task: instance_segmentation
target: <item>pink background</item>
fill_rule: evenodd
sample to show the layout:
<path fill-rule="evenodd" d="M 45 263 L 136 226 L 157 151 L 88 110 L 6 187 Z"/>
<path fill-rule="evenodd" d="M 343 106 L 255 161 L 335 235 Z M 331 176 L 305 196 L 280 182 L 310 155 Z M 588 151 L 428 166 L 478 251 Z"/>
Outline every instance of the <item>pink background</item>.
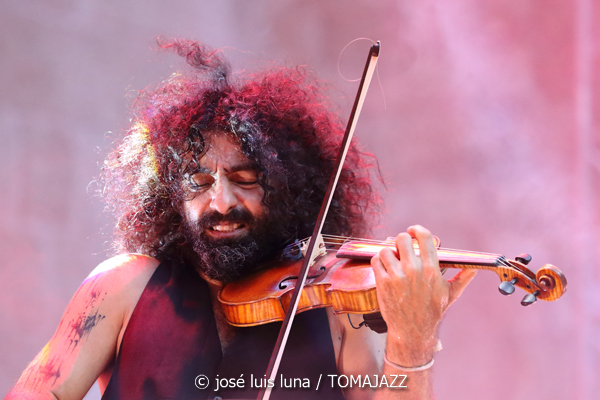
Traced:
<path fill-rule="evenodd" d="M 381 188 L 388 210 L 377 229 L 379 239 L 419 222 L 439 236 L 446 247 L 503 253 L 512 258 L 523 251 L 533 255 L 532 270 L 550 262 L 562 269 L 569 281 L 569 291 L 556 303 L 539 302 L 528 309 L 519 304 L 523 291 L 507 299 L 498 293 L 496 274 L 481 272 L 461 300 L 450 309 L 441 329 L 444 350 L 436 357 L 435 388 L 439 399 L 597 399 L 600 387 L 598 263 L 599 217 L 599 71 L 600 2 L 591 0 L 316 1 L 144 1 L 4 0 L 0 7 L 0 255 L 0 395 L 6 392 L 29 362 L 51 336 L 71 295 L 94 266 L 105 258 L 111 227 L 91 184 L 114 136 L 127 125 L 127 105 L 140 89 L 167 76 L 180 65 L 177 57 L 152 50 L 158 34 L 197 38 L 214 47 L 224 47 L 236 66 L 263 66 L 267 60 L 310 66 L 337 88 L 333 93 L 344 117 L 348 114 L 357 83 L 345 81 L 338 72 L 349 78 L 359 77 L 369 42 L 356 42 L 339 56 L 346 43 L 363 36 L 383 42 L 378 78 L 371 87 L 356 134 L 367 149 L 378 157 L 388 189 Z M 87 398 L 99 398 L 97 388 Z"/>

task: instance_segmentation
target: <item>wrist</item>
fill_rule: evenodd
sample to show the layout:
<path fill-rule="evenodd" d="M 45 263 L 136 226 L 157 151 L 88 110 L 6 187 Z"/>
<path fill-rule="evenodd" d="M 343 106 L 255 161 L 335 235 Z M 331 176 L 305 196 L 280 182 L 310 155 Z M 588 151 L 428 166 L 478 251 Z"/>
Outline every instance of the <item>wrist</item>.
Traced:
<path fill-rule="evenodd" d="M 384 354 L 384 360 L 387 365 L 395 369 L 397 369 L 406 372 L 418 372 L 423 371 L 429 369 L 433 366 L 434 362 L 434 358 L 432 357 L 430 361 L 428 363 L 421 365 L 415 366 L 411 366 L 409 367 L 392 362 L 388 359 L 386 354 Z"/>
<path fill-rule="evenodd" d="M 388 339 L 386 347 L 386 357 L 388 361 L 394 364 L 407 367 L 415 367 L 422 366 L 429 363 L 433 358 L 435 351 L 441 350 L 441 342 L 435 337 L 427 340 L 415 341 L 409 341 L 396 337 L 396 338 L 388 336 Z"/>

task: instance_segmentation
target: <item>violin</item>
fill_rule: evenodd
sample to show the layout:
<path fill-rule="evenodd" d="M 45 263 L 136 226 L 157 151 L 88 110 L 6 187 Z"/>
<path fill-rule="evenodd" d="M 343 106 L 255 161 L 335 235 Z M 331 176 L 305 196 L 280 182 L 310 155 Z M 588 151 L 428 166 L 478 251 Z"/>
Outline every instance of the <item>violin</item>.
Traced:
<path fill-rule="evenodd" d="M 334 313 L 370 314 L 379 312 L 374 274 L 369 260 L 384 247 L 390 248 L 398 257 L 394 238 L 389 238 L 384 241 L 350 239 L 323 235 L 318 241 L 319 252 L 311 265 L 301 293 L 296 313 L 317 308 L 332 307 Z M 243 280 L 226 285 L 218 295 L 228 322 L 232 325 L 241 327 L 258 325 L 284 320 L 304 257 L 303 249 L 306 240 L 289 245 L 277 260 L 266 264 L 264 269 Z M 555 301 L 567 291 L 567 282 L 563 273 L 553 265 L 545 264 L 535 274 L 527 266 L 532 257 L 524 253 L 511 260 L 499 254 L 440 248 L 440 239 L 434 237 L 440 268 L 477 269 L 494 271 L 501 280 L 499 292 L 505 295 L 514 294 L 516 286 L 528 292 L 520 303 L 525 306 L 532 305 L 536 300 Z M 418 242 L 413 239 L 414 253 L 419 254 Z"/>
<path fill-rule="evenodd" d="M 252 326 L 279 320 L 283 322 L 264 377 L 275 380 L 283 353 L 296 313 L 313 308 L 332 307 L 335 313 L 362 313 L 366 317 L 376 315 L 378 308 L 374 273 L 368 261 L 384 247 L 389 247 L 398 255 L 393 238 L 379 243 L 373 241 L 351 240 L 322 236 L 321 232 L 356 125 L 379 55 L 380 44 L 378 41 L 370 50 L 347 126 L 325 195 L 312 234 L 305 247 L 300 242 L 287 250 L 286 256 L 246 279 L 225 286 L 218 295 L 226 317 L 230 324 L 237 326 Z M 442 267 L 486 269 L 496 271 L 502 282 L 499 288 L 502 294 L 512 294 L 516 285 L 528 293 L 522 301 L 523 305 L 533 304 L 538 298 L 549 301 L 558 299 L 566 291 L 567 283 L 563 274 L 556 267 L 546 264 L 535 274 L 526 267 L 531 258 L 525 254 L 513 261 L 499 255 L 440 248 L 436 238 L 437 253 Z M 268 400 L 272 387 L 262 387 L 257 399 Z M 413 240 L 413 247 L 418 255 L 418 243 Z"/>

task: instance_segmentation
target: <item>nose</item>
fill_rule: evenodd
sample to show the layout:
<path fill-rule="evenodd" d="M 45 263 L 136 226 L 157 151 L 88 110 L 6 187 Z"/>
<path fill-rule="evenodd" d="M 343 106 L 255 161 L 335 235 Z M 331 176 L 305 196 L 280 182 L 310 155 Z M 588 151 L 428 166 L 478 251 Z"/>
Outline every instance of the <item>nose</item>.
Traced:
<path fill-rule="evenodd" d="M 210 206 L 214 210 L 224 215 L 228 213 L 231 209 L 235 208 L 238 204 L 238 200 L 233 190 L 231 183 L 224 179 L 219 179 L 215 184 Z"/>

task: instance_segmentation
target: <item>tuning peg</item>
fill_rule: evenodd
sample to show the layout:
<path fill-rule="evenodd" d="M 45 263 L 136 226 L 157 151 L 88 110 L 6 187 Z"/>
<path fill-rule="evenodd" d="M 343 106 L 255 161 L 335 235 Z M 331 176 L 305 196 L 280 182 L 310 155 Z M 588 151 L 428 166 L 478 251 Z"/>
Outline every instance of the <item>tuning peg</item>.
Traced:
<path fill-rule="evenodd" d="M 513 293 L 514 293 L 515 289 L 514 285 L 518 280 L 518 278 L 514 278 L 510 281 L 505 281 L 501 282 L 498 288 L 501 294 L 505 295 L 509 295 Z"/>
<path fill-rule="evenodd" d="M 537 298 L 537 297 L 540 293 L 541 292 L 537 290 L 531 294 L 527 294 L 520 303 L 524 306 L 528 306 L 536 302 Z"/>
<path fill-rule="evenodd" d="M 529 263 L 532 259 L 532 257 L 528 254 L 524 254 L 521 254 L 516 257 L 515 256 L 515 260 L 525 265 L 529 264 Z"/>

